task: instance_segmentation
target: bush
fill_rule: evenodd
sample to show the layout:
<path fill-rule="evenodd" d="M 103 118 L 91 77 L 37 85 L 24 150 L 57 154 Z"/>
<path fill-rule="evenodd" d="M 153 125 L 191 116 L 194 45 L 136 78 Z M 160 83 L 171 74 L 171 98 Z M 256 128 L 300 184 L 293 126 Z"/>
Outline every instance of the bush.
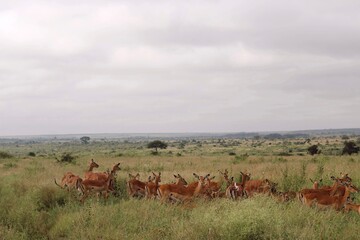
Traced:
<path fill-rule="evenodd" d="M 34 152 L 30 152 L 29 151 L 28 156 L 33 157 L 37 156 L 36 155 Z"/>
<path fill-rule="evenodd" d="M 61 159 L 57 159 L 58 162 L 63 163 L 74 163 L 75 161 L 75 157 L 70 153 L 65 153 L 59 158 Z"/>
<path fill-rule="evenodd" d="M 321 150 L 318 149 L 318 145 L 313 145 L 311 146 L 307 149 L 309 154 L 311 155 L 320 154 Z"/>
<path fill-rule="evenodd" d="M 342 155 L 347 154 L 352 155 L 350 154 L 357 153 L 359 152 L 359 148 L 360 147 L 356 146 L 355 142 L 351 141 L 345 141 L 344 143 L 344 147 L 342 151 Z"/>
<path fill-rule="evenodd" d="M 14 156 L 9 153 L 2 151 L 0 151 L 0 159 L 14 158 L 12 157 Z"/>

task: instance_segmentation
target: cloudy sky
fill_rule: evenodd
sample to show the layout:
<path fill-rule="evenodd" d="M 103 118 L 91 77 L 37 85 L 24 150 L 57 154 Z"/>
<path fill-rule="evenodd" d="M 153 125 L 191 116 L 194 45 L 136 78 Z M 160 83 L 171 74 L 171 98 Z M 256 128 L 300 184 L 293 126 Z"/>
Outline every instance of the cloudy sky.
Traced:
<path fill-rule="evenodd" d="M 360 0 L 343 0 L 292 1 L 288 0 L 264 1 L 136 1 L 74 0 L 54 1 L 10 1 L 0 0 L 0 136 L 31 134 L 179 132 L 225 132 L 338 128 L 360 127 Z"/>

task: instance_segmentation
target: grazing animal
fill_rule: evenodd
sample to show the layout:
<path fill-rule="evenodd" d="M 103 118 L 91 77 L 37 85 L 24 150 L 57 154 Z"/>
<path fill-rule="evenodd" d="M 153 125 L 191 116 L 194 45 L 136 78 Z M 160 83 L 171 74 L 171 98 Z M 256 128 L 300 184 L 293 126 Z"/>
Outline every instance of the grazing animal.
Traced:
<path fill-rule="evenodd" d="M 143 182 L 138 179 L 140 175 L 138 172 L 137 175 L 133 176 L 132 174 L 129 174 L 130 179 L 127 183 L 127 187 L 128 193 L 130 197 L 145 197 L 145 187 L 147 183 Z M 155 179 L 150 177 L 148 179 L 148 183 L 152 182 Z"/>
<path fill-rule="evenodd" d="M 152 173 L 154 178 L 154 182 L 150 181 L 146 183 L 145 188 L 145 194 L 146 198 L 150 199 L 151 198 L 155 199 L 157 196 L 157 190 L 159 186 L 159 182 L 161 182 L 161 173 L 159 172 L 157 176 L 153 171 Z"/>
<path fill-rule="evenodd" d="M 354 211 L 358 213 L 359 215 L 360 213 L 360 204 L 357 204 L 351 203 L 347 201 L 345 204 L 344 209 L 345 212 Z"/>
<path fill-rule="evenodd" d="M 252 197 L 254 194 L 255 193 L 262 193 L 270 195 L 276 192 L 276 183 L 274 183 L 267 179 L 263 179 L 265 180 L 250 180 L 245 183 L 244 190 L 246 194 L 248 197 Z"/>
<path fill-rule="evenodd" d="M 89 166 L 89 170 L 85 172 L 85 174 L 84 179 L 88 179 L 91 178 L 92 175 L 97 173 L 93 173 L 93 169 L 96 168 L 100 167 L 99 166 L 92 158 Z"/>
<path fill-rule="evenodd" d="M 340 210 L 343 207 L 351 192 L 358 192 L 359 190 L 354 186 L 350 183 L 347 182 L 339 183 L 344 186 L 345 186 L 345 194 L 342 196 L 337 195 L 335 196 L 330 195 L 329 192 L 323 192 L 323 191 L 308 193 L 302 193 L 300 192 L 302 198 L 302 202 L 306 205 L 310 207 L 310 206 L 315 205 L 319 207 L 320 208 L 327 208 L 332 207 L 336 210 Z"/>
<path fill-rule="evenodd" d="M 174 176 L 177 180 L 175 184 L 164 184 L 159 186 L 157 191 L 157 195 L 159 199 L 160 198 L 162 202 L 168 201 L 170 200 L 171 202 L 170 196 L 171 192 L 177 191 L 175 190 L 180 187 L 185 187 L 187 184 L 186 180 L 179 174 L 178 175 L 174 175 Z"/>
<path fill-rule="evenodd" d="M 234 200 L 238 199 L 240 197 L 245 197 L 246 195 L 245 190 L 244 192 L 245 186 L 245 185 L 250 179 L 251 175 L 250 173 L 246 173 L 240 172 L 241 174 L 241 182 L 237 183 L 235 182 L 227 188 L 226 193 L 227 191 L 227 196 L 228 198 L 232 198 Z"/>
<path fill-rule="evenodd" d="M 108 197 L 110 182 L 114 177 L 115 171 L 112 170 L 112 171 L 108 173 L 108 176 L 106 180 L 96 180 L 86 179 L 82 181 L 77 181 L 76 183 L 77 187 L 81 189 L 83 193 L 83 197 L 81 199 L 82 204 L 88 196 L 92 192 L 94 192 L 98 194 L 98 196 L 103 193 L 104 193 L 104 198 L 107 199 Z"/>
<path fill-rule="evenodd" d="M 194 177 L 195 177 L 199 180 L 190 184 L 186 187 L 182 186 L 179 187 L 174 189 L 175 190 L 171 192 L 169 196 L 170 198 L 171 199 L 177 202 L 182 202 L 191 200 L 193 198 L 198 196 L 202 194 L 202 188 L 206 185 L 205 180 L 207 180 L 210 175 L 211 174 L 207 174 L 205 177 L 201 176 L 196 175 L 198 174 L 193 173 Z"/>
<path fill-rule="evenodd" d="M 69 191 L 72 189 L 77 189 L 80 193 L 81 191 L 79 188 L 78 189 L 76 184 L 78 180 L 79 181 L 81 182 L 83 180 L 78 176 L 77 176 L 70 172 L 67 172 L 63 177 L 60 185 L 57 183 L 55 177 L 54 180 L 55 184 L 61 188 L 63 189 L 66 188 L 68 192 Z"/>

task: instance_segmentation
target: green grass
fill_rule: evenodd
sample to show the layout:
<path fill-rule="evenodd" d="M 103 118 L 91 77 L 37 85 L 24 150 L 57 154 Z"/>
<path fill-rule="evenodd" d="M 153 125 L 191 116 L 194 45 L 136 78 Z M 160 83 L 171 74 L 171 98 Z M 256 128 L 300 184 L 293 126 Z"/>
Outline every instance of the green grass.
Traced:
<path fill-rule="evenodd" d="M 225 140 L 219 144 L 217 140 L 190 141 L 178 148 L 181 142 L 170 142 L 168 149 L 160 151 L 158 155 L 151 155 L 151 150 L 145 148 L 147 142 L 96 142 L 85 145 L 67 142 L 61 143 L 3 144 L 0 149 L 14 157 L 1 159 L 0 166 L 0 239 L 357 239 L 360 216 L 354 213 L 347 214 L 331 210 L 323 211 L 303 206 L 297 201 L 286 203 L 279 203 L 271 197 L 261 196 L 236 202 L 226 199 L 207 201 L 201 199 L 185 204 L 163 204 L 157 201 L 129 199 L 126 192 L 126 180 L 129 173 L 139 173 L 144 181 L 151 172 L 162 172 L 162 183 L 173 181 L 173 174 L 179 173 L 190 182 L 194 180 L 192 173 L 205 174 L 210 173 L 220 179 L 217 170 L 228 169 L 231 176 L 238 177 L 241 171 L 249 171 L 254 179 L 267 178 L 277 183 L 280 191 L 296 191 L 313 185 L 308 178 L 318 179 L 323 178 L 324 184 L 331 184 L 330 176 L 337 176 L 342 172 L 348 172 L 356 186 L 360 186 L 360 155 L 340 156 L 336 155 L 302 156 L 297 155 L 296 142 L 304 142 L 300 140 L 288 140 L 285 147 L 294 149 L 291 156 L 277 156 L 284 151 L 283 141 L 256 142 L 241 140 Z M 80 204 L 77 193 L 65 191 L 54 185 L 53 178 L 60 180 L 65 172 L 70 171 L 82 177 L 92 157 L 100 166 L 96 171 L 103 171 L 120 161 L 122 169 L 117 175 L 117 194 L 106 201 L 94 197 L 88 198 L 84 205 Z M 70 152 L 77 157 L 75 164 L 58 163 L 55 156 L 60 156 L 65 152 Z M 336 143 L 334 139 L 317 139 L 322 142 L 329 140 L 329 147 Z M 359 194 L 355 194 L 356 202 L 360 201 Z M 35 152 L 35 156 L 28 157 L 29 152 Z M 336 146 L 340 147 L 342 142 L 338 142 Z M 181 152 L 181 157 L 177 156 L 177 152 Z M 228 155 L 234 151 L 237 155 Z"/>

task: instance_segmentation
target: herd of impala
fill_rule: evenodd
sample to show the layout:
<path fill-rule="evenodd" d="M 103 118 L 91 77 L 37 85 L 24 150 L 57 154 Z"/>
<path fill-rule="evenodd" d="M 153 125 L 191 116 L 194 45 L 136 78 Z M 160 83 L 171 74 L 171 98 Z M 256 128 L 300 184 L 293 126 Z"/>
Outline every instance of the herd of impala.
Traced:
<path fill-rule="evenodd" d="M 216 176 L 210 177 L 210 173 L 202 177 L 194 173 L 192 174 L 197 180 L 189 184 L 180 174 L 174 175 L 176 182 L 168 184 L 160 184 L 161 180 L 161 173 L 152 173 L 145 182 L 139 180 L 140 174 L 132 175 L 131 173 L 127 182 L 127 190 L 130 197 L 153 199 L 158 199 L 164 202 L 185 202 L 197 197 L 200 197 L 208 199 L 219 198 L 239 199 L 251 197 L 255 194 L 264 194 L 275 197 L 279 202 L 285 202 L 297 198 L 304 204 L 308 206 L 316 206 L 320 208 L 334 208 L 335 210 L 354 211 L 360 213 L 360 204 L 356 204 L 351 201 L 350 193 L 359 192 L 359 189 L 352 184 L 352 180 L 347 174 L 343 174 L 338 178 L 332 176 L 331 178 L 334 182 L 332 186 L 319 186 L 321 181 L 313 181 L 313 189 L 303 189 L 298 192 L 278 192 L 276 189 L 277 184 L 267 179 L 257 180 L 250 180 L 251 174 L 241 172 L 241 182 L 235 182 L 233 177 L 229 177 L 227 169 L 223 172 L 219 170 L 223 180 L 219 182 L 212 181 Z M 64 175 L 60 184 L 55 181 L 56 185 L 69 190 L 76 189 L 82 194 L 81 203 L 92 193 L 99 195 L 103 195 L 106 199 L 109 193 L 115 190 L 115 173 L 120 170 L 120 163 L 115 164 L 111 171 L 103 172 L 93 172 L 94 168 L 100 167 L 94 160 L 91 160 L 89 168 L 85 173 L 84 179 L 69 172 Z M 226 188 L 222 187 L 225 182 Z"/>

